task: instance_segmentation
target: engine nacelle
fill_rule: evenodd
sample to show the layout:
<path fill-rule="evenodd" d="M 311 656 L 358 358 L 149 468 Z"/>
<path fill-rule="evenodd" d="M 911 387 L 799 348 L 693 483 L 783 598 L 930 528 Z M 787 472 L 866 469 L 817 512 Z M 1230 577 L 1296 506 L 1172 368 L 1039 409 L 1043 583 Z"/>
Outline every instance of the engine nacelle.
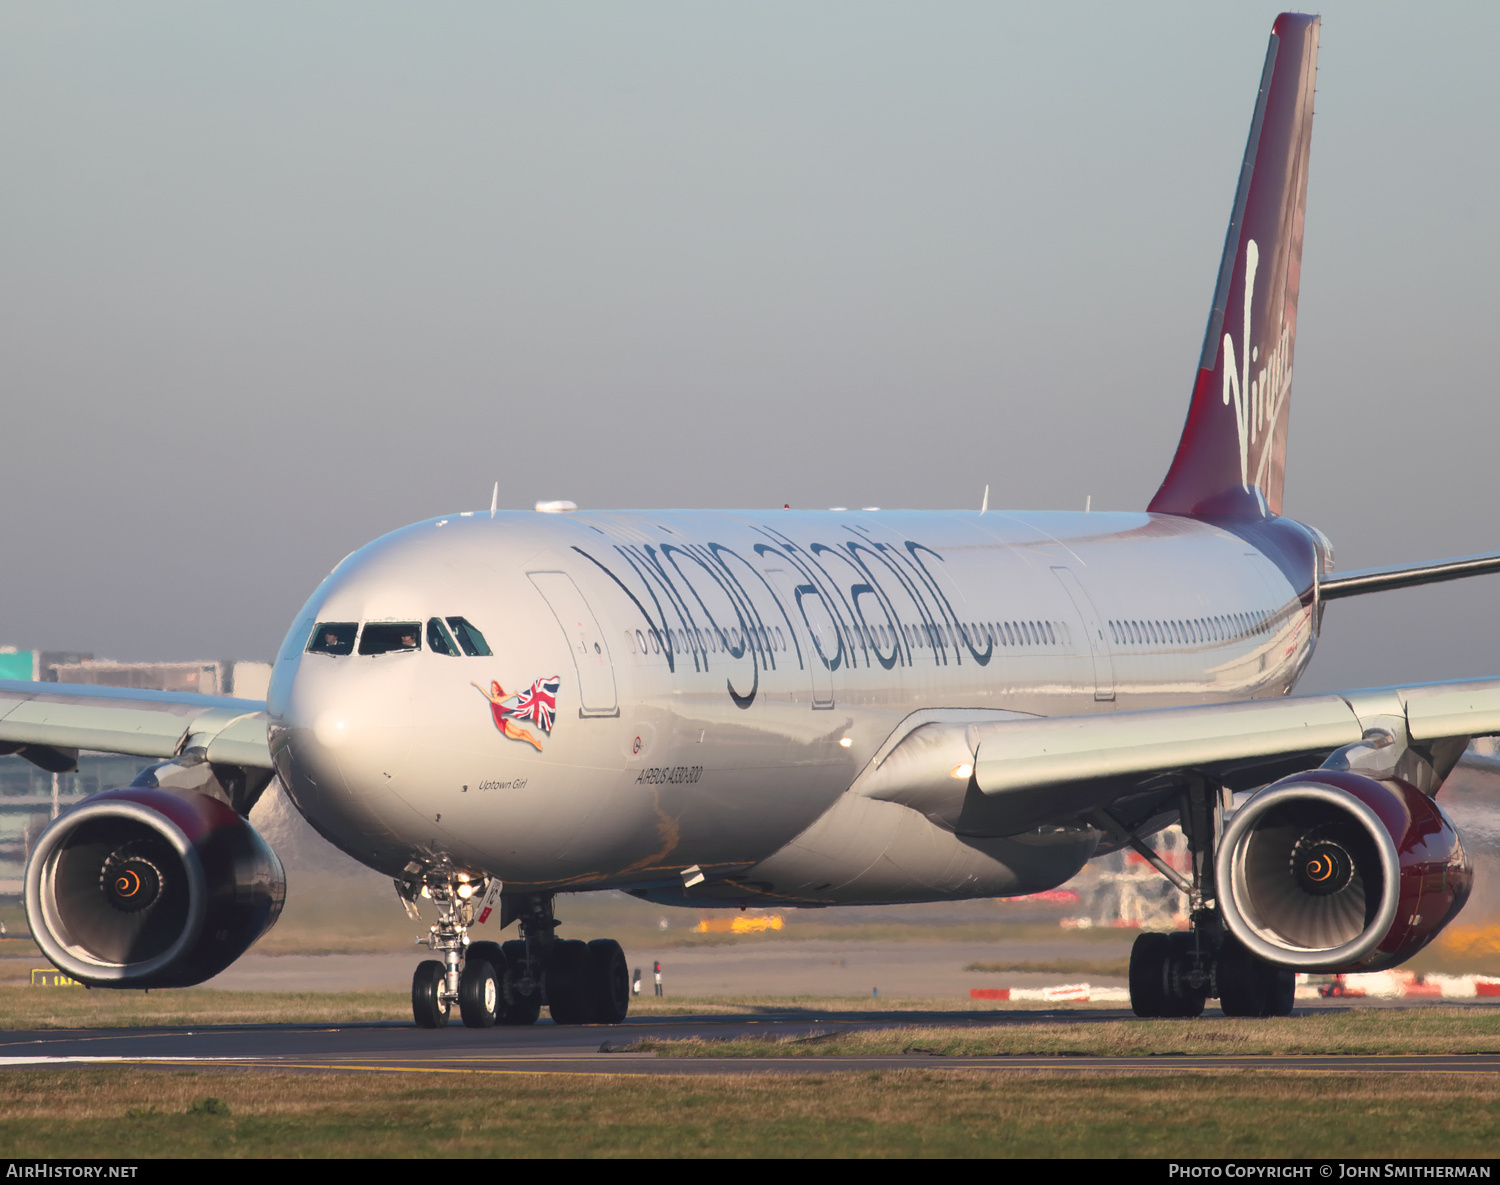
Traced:
<path fill-rule="evenodd" d="M 90 986 L 125 988 L 178 987 L 198 984 L 227 967 L 275 923 L 285 898 L 285 875 L 279 859 L 253 827 L 227 804 L 206 795 L 133 787 L 97 794 L 53 822 L 39 839 L 26 872 L 26 909 L 34 939 L 57 968 Z"/>
<path fill-rule="evenodd" d="M 1259 792 L 1236 814 L 1224 834 L 1216 864 L 1218 892 L 1226 928 L 1254 954 L 1270 963 L 1303 971 L 1342 972 L 1386 969 L 1404 962 L 1433 939 L 1463 906 L 1472 885 L 1472 866 L 1455 829 L 1434 801 L 1403 781 L 1373 779 L 1356 773 L 1322 769 L 1286 778 Z"/>

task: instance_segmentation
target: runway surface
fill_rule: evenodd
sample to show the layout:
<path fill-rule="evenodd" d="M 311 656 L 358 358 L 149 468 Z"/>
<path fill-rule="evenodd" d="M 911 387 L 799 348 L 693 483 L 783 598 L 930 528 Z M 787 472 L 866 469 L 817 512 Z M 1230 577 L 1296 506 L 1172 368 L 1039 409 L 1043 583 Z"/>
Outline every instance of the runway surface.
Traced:
<path fill-rule="evenodd" d="M 742 1016 L 642 1017 L 617 1026 L 557 1026 L 545 1021 L 533 1027 L 473 1030 L 457 1025 L 434 1031 L 392 1022 L 346 1025 L 261 1025 L 11 1032 L 0 1038 L 0 1069 L 55 1068 L 109 1064 L 361 1071 L 369 1072 L 626 1074 L 824 1073 L 903 1068 L 1080 1073 L 1171 1073 L 1252 1069 L 1329 1073 L 1500 1073 L 1500 1053 L 1461 1055 L 1249 1057 L 1156 1056 L 1134 1057 L 1045 1056 L 949 1057 L 919 1053 L 853 1057 L 817 1056 L 778 1058 L 681 1058 L 618 1050 L 644 1038 L 798 1037 L 844 1030 L 892 1028 L 913 1025 L 965 1028 L 979 1025 L 1057 1023 L 1088 1024 L 1130 1018 L 1130 1012 L 1098 1009 L 964 1013 L 788 1013 Z"/>

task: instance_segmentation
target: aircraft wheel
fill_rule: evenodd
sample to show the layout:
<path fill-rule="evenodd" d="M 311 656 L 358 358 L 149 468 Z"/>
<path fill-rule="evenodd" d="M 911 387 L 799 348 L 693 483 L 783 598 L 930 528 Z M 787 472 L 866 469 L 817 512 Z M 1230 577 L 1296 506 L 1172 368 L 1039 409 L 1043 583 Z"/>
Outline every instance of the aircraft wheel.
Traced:
<path fill-rule="evenodd" d="M 487 1028 L 495 1025 L 501 1000 L 499 978 L 493 965 L 486 959 L 476 956 L 471 949 L 465 960 L 459 983 L 459 1007 L 464 1026 L 472 1028 Z"/>
<path fill-rule="evenodd" d="M 1296 974 L 1291 968 L 1284 968 L 1262 963 L 1267 1004 L 1267 1015 L 1277 1017 L 1290 1015 L 1294 1009 Z"/>
<path fill-rule="evenodd" d="M 412 1004 L 415 1023 L 419 1028 L 434 1029 L 446 1026 L 449 1016 L 449 1003 L 441 997 L 447 974 L 443 963 L 433 960 L 426 960 L 419 964 L 413 976 L 412 991 Z"/>
<path fill-rule="evenodd" d="M 465 953 L 465 958 L 478 958 L 487 961 L 494 969 L 498 979 L 502 979 L 507 963 L 506 956 L 501 944 L 491 941 L 477 941 L 469 944 Z"/>
<path fill-rule="evenodd" d="M 593 966 L 596 997 L 594 1022 L 605 1024 L 617 1024 L 624 1020 L 628 1010 L 630 998 L 629 972 L 624 953 L 616 940 L 598 939 L 587 943 Z"/>
<path fill-rule="evenodd" d="M 1129 967 L 1129 987 L 1132 1009 L 1138 1017 L 1163 1017 L 1168 1015 L 1167 973 L 1172 949 L 1168 936 L 1160 933 L 1143 933 L 1136 938 L 1132 948 Z"/>
<path fill-rule="evenodd" d="M 1216 972 L 1221 1008 L 1226 1016 L 1241 1017 L 1263 1017 L 1272 1015 L 1268 990 L 1268 966 L 1257 959 L 1231 935 L 1226 934 L 1218 956 Z"/>
<path fill-rule="evenodd" d="M 578 940 L 561 940 L 553 943 L 546 977 L 546 996 L 552 1019 L 559 1024 L 581 1024 L 593 1022 L 596 1009 L 595 977 L 592 957 L 587 944 Z"/>
<path fill-rule="evenodd" d="M 534 1024 L 539 1017 L 541 1009 L 541 997 L 538 989 L 528 994 L 521 993 L 517 985 L 524 974 L 526 965 L 526 943 L 522 940 L 509 940 L 501 948 L 505 969 L 503 979 L 503 1004 L 499 1019 L 500 1023 L 509 1026 L 522 1026 Z"/>
<path fill-rule="evenodd" d="M 1167 936 L 1169 955 L 1165 979 L 1167 1015 L 1185 1018 L 1198 1017 L 1206 1006 L 1206 989 L 1195 989 L 1187 982 L 1187 973 L 1191 965 L 1194 943 L 1193 934 L 1185 932 L 1177 932 Z"/>

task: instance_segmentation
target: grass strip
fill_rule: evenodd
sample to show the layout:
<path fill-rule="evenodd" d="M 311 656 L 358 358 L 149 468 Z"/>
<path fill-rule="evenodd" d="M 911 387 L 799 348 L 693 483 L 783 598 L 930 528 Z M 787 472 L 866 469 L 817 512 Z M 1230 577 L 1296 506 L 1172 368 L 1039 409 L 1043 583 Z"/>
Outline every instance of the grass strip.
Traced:
<path fill-rule="evenodd" d="M 285 1072 L 248 1070 L 164 1071 L 118 1068 L 0 1073 L 0 1155 L 13 1158 L 286 1157 L 999 1157 L 1489 1157 L 1500 1138 L 1499 1078 L 1449 1075 L 1341 1075 L 1334 1090 L 1323 1076 L 1268 1072 L 1122 1077 L 908 1070 L 829 1075 L 662 1076 Z"/>
<path fill-rule="evenodd" d="M 409 992 L 252 992 L 199 988 L 150 991 L 0 986 L 0 1028 L 29 1030 L 229 1024 L 338 1023 L 412 1020 Z"/>
<path fill-rule="evenodd" d="M 1362 1008 L 1284 1018 L 1102 1021 L 1091 1024 L 1017 1023 L 993 1025 L 881 1027 L 797 1037 L 740 1038 L 720 1041 L 696 1039 L 640 1039 L 628 1048 L 671 1057 L 782 1057 L 888 1055 L 919 1052 L 954 1057 L 1041 1055 L 1147 1056 L 1152 1055 L 1392 1055 L 1500 1052 L 1500 1007 L 1427 1007 L 1402 1010 Z"/>

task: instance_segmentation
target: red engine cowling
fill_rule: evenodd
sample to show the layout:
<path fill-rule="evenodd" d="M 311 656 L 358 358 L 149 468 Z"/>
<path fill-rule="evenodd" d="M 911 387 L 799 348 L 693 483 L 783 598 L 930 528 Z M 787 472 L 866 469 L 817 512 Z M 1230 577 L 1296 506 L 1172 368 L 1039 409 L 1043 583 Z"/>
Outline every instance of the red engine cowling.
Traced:
<path fill-rule="evenodd" d="M 26 869 L 26 906 L 32 934 L 48 958 L 63 972 L 91 986 L 125 988 L 176 987 L 198 984 L 227 967 L 276 922 L 285 897 L 285 875 L 279 859 L 250 824 L 222 801 L 204 795 L 135 787 L 97 794 L 52 823 L 40 838 Z"/>
<path fill-rule="evenodd" d="M 1429 943 L 1462 908 L 1472 886 L 1472 867 L 1455 828 L 1432 799 L 1399 780 L 1378 781 L 1356 773 L 1322 769 L 1286 778 L 1259 792 L 1235 815 L 1222 840 L 1215 870 L 1225 926 L 1254 954 L 1271 963 L 1304 971 L 1343 972 L 1378 970 L 1399 965 Z"/>

